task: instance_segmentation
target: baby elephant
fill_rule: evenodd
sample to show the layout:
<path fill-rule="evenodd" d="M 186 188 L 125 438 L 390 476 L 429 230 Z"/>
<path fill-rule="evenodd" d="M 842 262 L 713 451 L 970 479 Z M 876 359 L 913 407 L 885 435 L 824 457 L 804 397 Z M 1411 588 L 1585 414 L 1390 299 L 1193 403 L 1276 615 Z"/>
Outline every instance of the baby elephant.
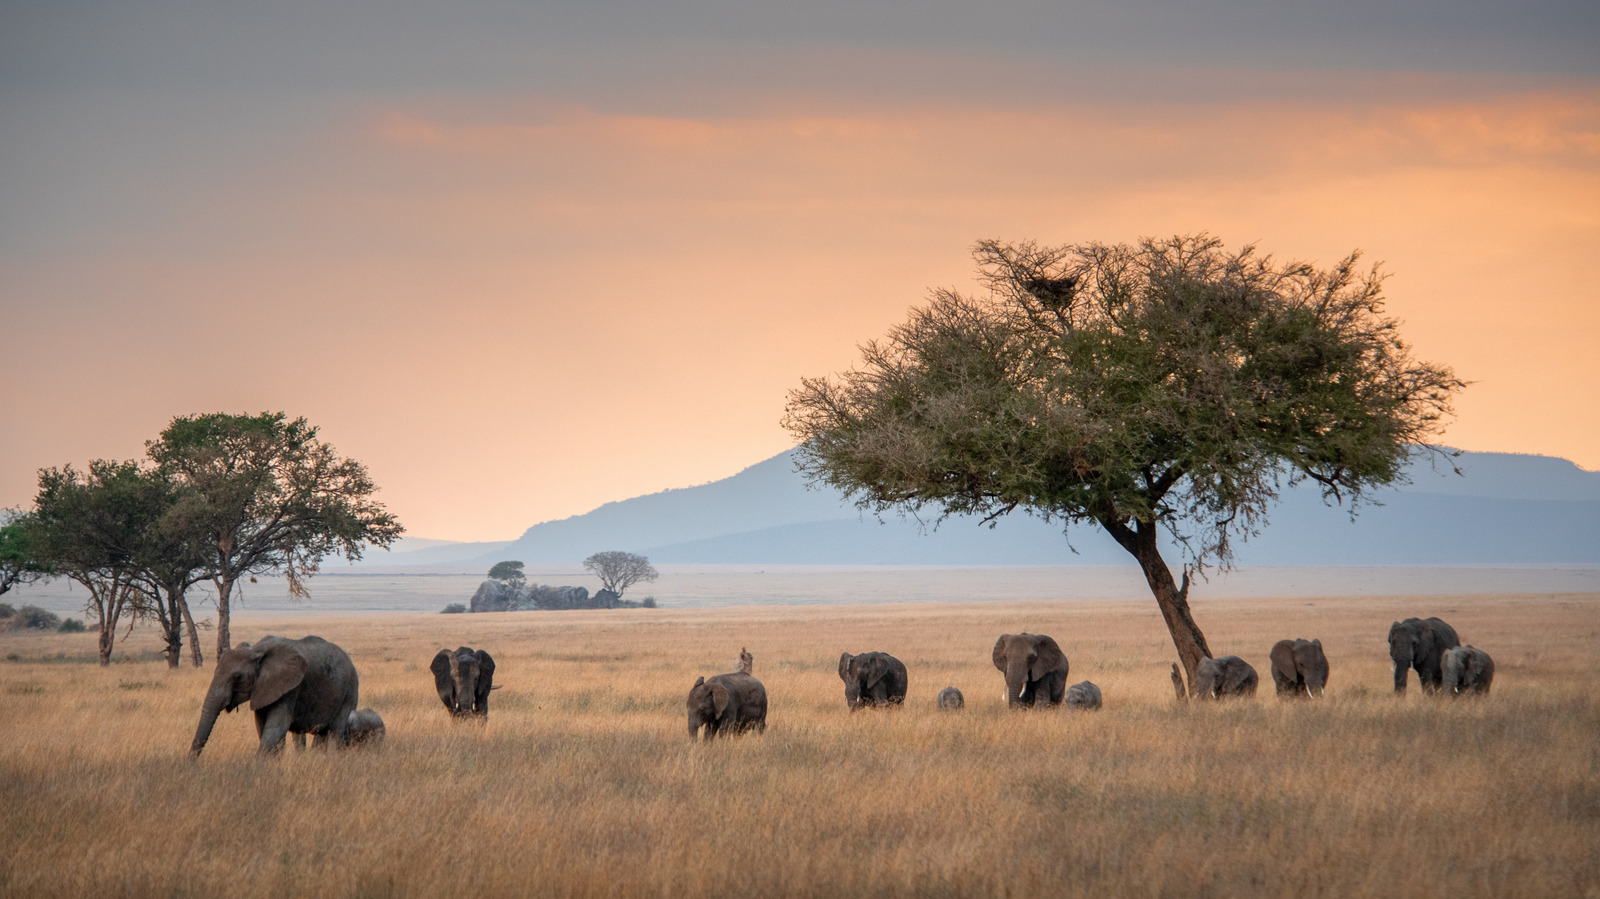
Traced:
<path fill-rule="evenodd" d="M 349 727 L 350 741 L 353 746 L 362 746 L 375 747 L 382 743 L 386 734 L 386 729 L 382 718 L 373 710 L 368 707 L 351 712 L 349 719 Z"/>
<path fill-rule="evenodd" d="M 937 708 L 946 711 L 956 711 L 964 708 L 964 698 L 960 690 L 951 685 L 941 691 L 937 697 Z"/>
<path fill-rule="evenodd" d="M 1254 696 L 1258 683 L 1258 675 L 1254 668 L 1238 656 L 1201 659 L 1196 674 L 1197 696 L 1201 701 L 1220 698 Z"/>
<path fill-rule="evenodd" d="M 1102 693 L 1098 686 L 1089 681 L 1082 681 L 1067 688 L 1064 697 L 1064 705 L 1069 708 L 1084 710 L 1099 710 L 1102 706 Z"/>
<path fill-rule="evenodd" d="M 1328 663 L 1319 639 L 1308 641 L 1298 638 L 1292 641 L 1287 639 L 1278 641 L 1270 650 L 1270 667 L 1278 698 L 1283 699 L 1304 696 L 1319 698 L 1323 696 L 1328 677 Z"/>
<path fill-rule="evenodd" d="M 703 725 L 705 740 L 711 740 L 719 734 L 733 735 L 752 730 L 758 733 L 764 732 L 767 707 L 767 697 L 764 685 L 750 674 L 739 671 L 706 678 L 698 677 L 687 698 L 687 720 L 689 738 L 694 741 Z"/>
<path fill-rule="evenodd" d="M 481 721 L 487 721 L 488 701 L 496 664 L 487 652 L 462 646 L 455 650 L 441 649 L 429 666 L 434 675 L 439 697 L 454 718 L 475 716 Z"/>
<path fill-rule="evenodd" d="M 901 661 L 884 652 L 869 652 L 854 656 L 845 651 L 840 657 L 838 673 L 845 685 L 845 698 L 851 711 L 863 708 L 897 706 L 903 703 L 908 689 L 908 679 L 906 667 Z"/>
<path fill-rule="evenodd" d="M 1442 689 L 1453 697 L 1468 693 L 1485 695 L 1489 693 L 1494 674 L 1494 664 L 1488 653 L 1469 645 L 1447 649 L 1441 658 L 1442 678 Z"/>

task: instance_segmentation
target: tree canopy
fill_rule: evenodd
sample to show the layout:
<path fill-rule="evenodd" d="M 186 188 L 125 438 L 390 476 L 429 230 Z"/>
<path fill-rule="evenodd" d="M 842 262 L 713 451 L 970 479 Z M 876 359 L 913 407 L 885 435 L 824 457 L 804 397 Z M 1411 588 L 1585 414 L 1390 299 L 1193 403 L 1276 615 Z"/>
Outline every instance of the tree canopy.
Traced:
<path fill-rule="evenodd" d="M 404 531 L 397 519 L 372 497 L 377 489 L 361 462 L 339 457 L 333 447 L 317 438 L 318 431 L 303 418 L 289 419 L 282 412 L 253 415 L 207 414 L 176 417 L 146 449 L 149 457 L 183 492 L 169 516 L 169 527 L 201 546 L 217 592 L 219 654 L 230 647 L 229 601 L 240 576 L 277 571 L 286 575 L 291 595 L 302 598 L 308 595 L 304 580 L 317 572 L 324 557 L 335 554 L 359 560 L 365 545 L 388 546 Z"/>
<path fill-rule="evenodd" d="M 598 552 L 584 560 L 583 566 L 602 581 L 602 591 L 610 591 L 618 600 L 627 587 L 639 582 L 655 580 L 659 575 L 645 556 L 619 551 Z"/>
<path fill-rule="evenodd" d="M 14 514 L 0 510 L 0 534 L 0 596 L 15 587 L 34 582 L 47 576 L 36 558 L 27 526 L 27 516 Z"/>
<path fill-rule="evenodd" d="M 973 296 L 942 288 L 884 338 L 861 345 L 862 364 L 836 377 L 808 378 L 790 394 L 783 424 L 801 443 L 799 468 L 810 480 L 840 489 L 868 510 L 980 515 L 990 522 L 1018 508 L 1049 519 L 1099 525 L 1140 563 L 1193 685 L 1195 667 L 1211 653 L 1187 603 L 1190 570 L 1231 563 L 1231 543 L 1257 532 L 1282 486 L 1310 478 L 1329 501 L 1341 502 L 1398 479 L 1413 447 L 1426 446 L 1451 413 L 1452 396 L 1465 385 L 1447 367 L 1416 361 L 1383 306 L 1381 270 L 1360 268 L 1357 252 L 1327 270 L 1299 262 L 1279 263 L 1249 246 L 1232 253 L 1205 234 L 1124 245 L 1087 244 L 1052 247 L 983 241 L 974 249 L 984 293 Z M 1162 529 L 1178 540 L 1184 559 L 1182 584 L 1175 581 L 1156 543 Z"/>

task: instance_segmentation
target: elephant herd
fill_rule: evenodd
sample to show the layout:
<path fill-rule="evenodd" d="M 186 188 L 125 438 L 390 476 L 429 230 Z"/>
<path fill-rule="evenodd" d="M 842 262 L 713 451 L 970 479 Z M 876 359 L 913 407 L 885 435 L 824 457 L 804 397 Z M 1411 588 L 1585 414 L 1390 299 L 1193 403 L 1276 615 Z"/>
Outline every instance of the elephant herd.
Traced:
<path fill-rule="evenodd" d="M 290 733 L 300 748 L 310 734 L 313 746 L 376 744 L 385 737 L 383 720 L 373 709 L 358 708 L 359 678 L 347 652 L 315 635 L 296 640 L 267 636 L 254 644 L 242 643 L 220 655 L 190 751 L 197 756 L 205 746 L 219 714 L 248 703 L 255 716 L 261 753 L 280 751 Z M 1461 643 L 1453 627 L 1436 618 L 1395 621 L 1388 634 L 1396 694 L 1404 694 L 1411 669 L 1425 693 L 1488 694 L 1495 663 L 1485 651 Z M 1087 710 L 1102 708 L 1102 690 L 1089 680 L 1067 686 L 1068 659 L 1049 635 L 1001 634 L 992 651 L 992 662 L 1005 678 L 1004 703 L 1013 708 L 1064 707 Z M 765 731 L 768 693 L 753 673 L 753 656 L 742 649 L 737 671 L 696 679 L 686 699 L 689 738 Z M 438 651 L 430 666 L 438 696 L 453 718 L 486 721 L 496 663 L 487 651 L 462 647 Z M 841 654 L 838 667 L 848 710 L 902 706 L 908 690 L 907 666 L 889 653 Z M 1323 696 L 1330 669 L 1319 639 L 1278 640 L 1269 653 L 1271 673 L 1279 699 Z M 1240 657 L 1233 655 L 1202 659 L 1196 670 L 1194 697 L 1205 700 L 1254 695 L 1259 681 L 1255 669 Z M 937 709 L 954 712 L 965 707 L 962 691 L 951 685 L 937 694 Z M 1177 665 L 1171 666 L 1177 698 L 1189 697 Z"/>

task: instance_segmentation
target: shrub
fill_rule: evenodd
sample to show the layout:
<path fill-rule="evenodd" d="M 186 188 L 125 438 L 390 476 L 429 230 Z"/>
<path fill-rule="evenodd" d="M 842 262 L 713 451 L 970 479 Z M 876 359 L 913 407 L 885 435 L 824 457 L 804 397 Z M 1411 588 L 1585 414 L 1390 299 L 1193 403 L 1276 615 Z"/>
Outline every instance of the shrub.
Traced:
<path fill-rule="evenodd" d="M 72 618 L 65 618 L 61 623 L 58 629 L 61 633 L 80 633 L 86 631 L 86 626 L 84 622 L 78 619 Z"/>
<path fill-rule="evenodd" d="M 25 604 L 17 613 L 17 617 L 21 619 L 20 626 L 25 628 L 45 630 L 54 630 L 60 626 L 60 619 L 57 615 L 39 607 Z"/>
<path fill-rule="evenodd" d="M 641 607 L 654 609 L 658 607 L 656 600 L 653 596 L 647 596 L 640 603 Z"/>
<path fill-rule="evenodd" d="M 465 604 L 461 603 L 450 603 L 442 610 L 441 614 L 458 614 L 467 612 L 467 608 Z"/>
<path fill-rule="evenodd" d="M 14 607 L 7 603 L 0 603 L 0 619 L 8 619 L 14 617 L 16 613 L 16 611 Z"/>

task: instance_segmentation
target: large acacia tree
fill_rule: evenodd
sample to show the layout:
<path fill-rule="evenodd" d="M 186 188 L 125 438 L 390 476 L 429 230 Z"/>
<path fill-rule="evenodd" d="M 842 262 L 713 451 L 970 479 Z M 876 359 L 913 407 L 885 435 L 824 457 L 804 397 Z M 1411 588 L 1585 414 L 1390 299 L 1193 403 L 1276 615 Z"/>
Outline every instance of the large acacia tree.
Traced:
<path fill-rule="evenodd" d="M 240 578 L 259 573 L 283 572 L 293 597 L 308 597 L 305 580 L 317 572 L 324 557 L 335 554 L 359 560 L 366 545 L 388 547 L 404 529 L 373 497 L 376 487 L 361 462 L 339 457 L 333 447 L 317 438 L 317 430 L 302 417 L 290 421 L 284 413 L 237 415 L 216 413 L 176 417 L 156 440 L 147 443 L 147 456 L 181 489 L 178 500 L 164 522 L 171 535 L 178 535 L 198 546 L 216 590 L 218 655 L 230 648 L 230 602 Z"/>
<path fill-rule="evenodd" d="M 1052 520 L 1098 525 L 1138 561 L 1163 615 L 1192 689 L 1196 666 L 1211 653 L 1187 603 L 1191 571 L 1232 563 L 1231 542 L 1256 533 L 1282 486 L 1310 478 L 1330 501 L 1357 500 L 1369 489 L 1399 480 L 1414 447 L 1428 447 L 1463 384 L 1447 367 L 1416 361 L 1383 307 L 1381 271 L 1360 269 L 1356 253 L 1329 269 L 1276 261 L 1248 247 L 1234 253 L 1204 234 L 1128 245 L 1044 246 L 983 241 L 974 249 L 984 291 L 975 297 L 941 289 L 884 338 L 861 346 L 861 365 L 833 378 L 806 379 L 790 394 L 783 425 L 801 441 L 799 468 L 811 481 L 841 489 L 866 510 L 999 517 L 1019 508 Z M 1174 578 L 1157 542 L 1163 530 L 1176 539 L 1183 558 L 1181 582 Z"/>

